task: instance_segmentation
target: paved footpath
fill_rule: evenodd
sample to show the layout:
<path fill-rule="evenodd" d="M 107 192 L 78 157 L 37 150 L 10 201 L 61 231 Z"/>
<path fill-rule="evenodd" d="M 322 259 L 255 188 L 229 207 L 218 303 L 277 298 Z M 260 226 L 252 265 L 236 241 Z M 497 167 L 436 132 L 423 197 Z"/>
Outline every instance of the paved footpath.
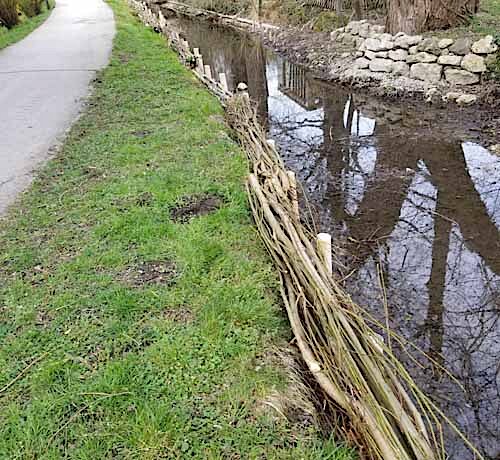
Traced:
<path fill-rule="evenodd" d="M 78 115 L 96 71 L 104 67 L 109 59 L 115 28 L 112 10 L 101 0 L 57 0 L 57 5 L 46 22 L 21 42 L 0 51 L 0 216 L 11 205 L 19 193 L 29 185 L 34 171 L 49 155 L 50 148 L 58 142 Z"/>

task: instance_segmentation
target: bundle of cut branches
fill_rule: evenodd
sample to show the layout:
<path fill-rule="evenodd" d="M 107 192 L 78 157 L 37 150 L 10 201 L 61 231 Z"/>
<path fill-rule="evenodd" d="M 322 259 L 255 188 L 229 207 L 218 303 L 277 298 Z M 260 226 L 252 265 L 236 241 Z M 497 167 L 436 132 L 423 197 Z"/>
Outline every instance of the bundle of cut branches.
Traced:
<path fill-rule="evenodd" d="M 310 371 L 326 395 L 349 422 L 350 428 L 368 458 L 384 460 L 437 460 L 445 457 L 440 434 L 440 423 L 444 416 L 421 391 L 389 347 L 377 339 L 367 312 L 355 304 L 329 271 L 313 243 L 315 237 L 302 224 L 293 203 L 295 191 L 285 168 L 275 148 L 268 143 L 247 95 L 232 97 L 227 103 L 226 112 L 230 124 L 237 134 L 249 158 L 252 172 L 249 176 L 247 186 L 251 208 L 261 236 L 279 271 L 282 288 L 282 296 L 298 347 Z M 480 454 L 469 444 L 479 459 Z"/>

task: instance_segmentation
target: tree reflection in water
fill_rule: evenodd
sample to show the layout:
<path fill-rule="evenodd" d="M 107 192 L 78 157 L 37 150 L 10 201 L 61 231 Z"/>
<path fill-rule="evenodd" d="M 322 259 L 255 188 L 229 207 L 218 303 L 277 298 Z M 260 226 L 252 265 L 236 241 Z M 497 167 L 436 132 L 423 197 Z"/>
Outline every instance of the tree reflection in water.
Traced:
<path fill-rule="evenodd" d="M 226 30 L 213 28 L 201 23 L 176 19 L 176 25 L 181 27 L 192 45 L 200 48 L 206 63 L 211 65 L 216 73 L 226 72 L 231 89 L 241 81 L 247 81 L 260 117 L 278 144 L 288 166 L 298 173 L 310 201 L 316 206 L 320 230 L 331 232 L 342 251 L 343 275 L 351 273 L 344 284 L 353 297 L 381 320 L 385 321 L 379 274 L 383 273 L 390 323 L 393 329 L 427 352 L 434 361 L 444 365 L 463 387 L 423 358 L 419 366 L 400 353 L 411 372 L 439 405 L 481 449 L 491 459 L 500 455 L 500 159 L 478 145 L 454 139 L 403 106 L 388 105 L 314 79 L 305 71 L 266 51 L 257 40 Z M 453 434 L 446 432 L 450 458 L 470 458 L 464 447 Z"/>

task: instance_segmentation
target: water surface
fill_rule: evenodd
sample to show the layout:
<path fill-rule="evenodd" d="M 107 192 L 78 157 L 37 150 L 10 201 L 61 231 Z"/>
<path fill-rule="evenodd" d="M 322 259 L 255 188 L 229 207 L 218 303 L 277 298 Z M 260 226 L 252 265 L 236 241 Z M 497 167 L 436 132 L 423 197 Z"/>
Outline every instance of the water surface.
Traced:
<path fill-rule="evenodd" d="M 272 138 L 276 140 L 286 164 L 298 174 L 309 200 L 315 205 L 318 230 L 331 233 L 338 250 L 341 275 L 346 277 L 345 287 L 357 302 L 385 322 L 385 297 L 388 307 L 389 321 L 393 329 L 420 347 L 437 362 L 443 364 L 460 383 L 456 383 L 423 358 L 418 365 L 402 356 L 411 373 L 447 415 L 451 417 L 488 458 L 500 459 L 500 159 L 474 140 L 473 131 L 458 121 L 459 113 L 385 102 L 315 79 L 304 69 L 288 62 L 267 49 L 255 38 L 187 19 L 171 19 L 172 23 L 193 46 L 200 48 L 205 64 L 212 65 L 212 73 L 226 72 L 230 89 L 234 90 L 239 82 L 247 82 L 261 119 Z M 455 435 L 445 433 L 450 459 L 471 459 L 471 455 Z"/>

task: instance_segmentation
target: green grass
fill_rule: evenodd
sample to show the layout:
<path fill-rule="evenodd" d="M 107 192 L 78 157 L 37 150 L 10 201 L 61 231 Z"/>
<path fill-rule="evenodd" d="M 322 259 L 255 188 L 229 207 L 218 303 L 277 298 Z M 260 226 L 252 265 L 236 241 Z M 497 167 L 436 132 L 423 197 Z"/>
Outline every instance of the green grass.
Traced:
<path fill-rule="evenodd" d="M 435 30 L 427 32 L 425 35 L 441 37 L 450 37 L 454 38 L 463 37 L 470 37 L 474 39 L 478 39 L 483 37 L 486 35 L 492 35 L 500 40 L 500 0 L 481 0 L 478 13 L 472 17 L 469 23 L 462 26 L 444 30 Z"/>
<path fill-rule="evenodd" d="M 32 18 L 28 18 L 24 16 L 20 24 L 9 30 L 3 27 L 0 27 L 0 50 L 23 39 L 33 31 L 45 21 L 51 13 L 53 9 L 47 10 L 44 2 L 42 9 L 42 13 Z M 55 3 L 51 2 L 51 6 Z"/>
<path fill-rule="evenodd" d="M 469 30 L 474 33 L 483 35 L 490 34 L 494 36 L 496 35 L 500 35 L 500 0 L 481 0 L 479 13 L 472 19 Z"/>
<path fill-rule="evenodd" d="M 222 121 L 222 108 L 180 63 L 161 37 L 139 24 L 121 0 L 111 0 L 118 26 L 110 66 L 98 76 L 86 113 L 76 123 L 57 157 L 50 161 L 17 206 L 0 226 L 0 459 L 17 459 L 352 459 L 352 453 L 330 440 L 322 440 L 314 428 L 289 422 L 262 402 L 272 391 L 286 387 L 284 372 L 272 364 L 270 349 L 290 338 L 288 326 L 276 298 L 277 278 L 252 226 L 243 186 L 247 162 Z M 206 193 L 218 195 L 225 205 L 213 213 L 176 224 L 169 213 L 187 195 Z M 176 264 L 176 275 L 168 283 L 136 285 L 129 277 L 150 260 Z"/>

